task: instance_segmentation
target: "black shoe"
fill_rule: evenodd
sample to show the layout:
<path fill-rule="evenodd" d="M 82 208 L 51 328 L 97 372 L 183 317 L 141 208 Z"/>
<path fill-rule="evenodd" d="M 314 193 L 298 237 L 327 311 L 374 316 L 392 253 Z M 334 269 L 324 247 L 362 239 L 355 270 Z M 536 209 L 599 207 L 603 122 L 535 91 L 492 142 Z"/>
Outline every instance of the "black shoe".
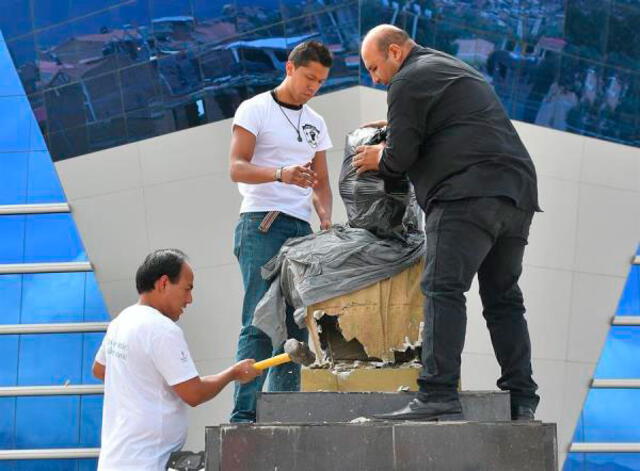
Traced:
<path fill-rule="evenodd" d="M 372 415 L 373 418 L 381 420 L 396 420 L 419 421 L 459 420 L 463 420 L 462 408 L 459 400 L 454 400 L 446 402 L 424 402 L 415 397 L 408 405 L 399 410 L 387 413 Z"/>
<path fill-rule="evenodd" d="M 511 421 L 534 421 L 535 419 L 534 414 L 534 410 L 529 406 L 518 406 L 513 408 L 511 412 Z"/>

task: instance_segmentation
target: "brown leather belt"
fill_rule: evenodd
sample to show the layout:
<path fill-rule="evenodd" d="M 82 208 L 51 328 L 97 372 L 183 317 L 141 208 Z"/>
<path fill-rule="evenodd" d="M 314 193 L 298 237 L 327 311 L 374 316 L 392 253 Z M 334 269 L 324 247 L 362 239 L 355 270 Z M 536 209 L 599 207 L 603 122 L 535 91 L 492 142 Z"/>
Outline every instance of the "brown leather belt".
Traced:
<path fill-rule="evenodd" d="M 267 233 L 272 225 L 280 214 L 280 211 L 269 211 L 265 216 L 259 225 L 258 230 L 263 233 Z"/>

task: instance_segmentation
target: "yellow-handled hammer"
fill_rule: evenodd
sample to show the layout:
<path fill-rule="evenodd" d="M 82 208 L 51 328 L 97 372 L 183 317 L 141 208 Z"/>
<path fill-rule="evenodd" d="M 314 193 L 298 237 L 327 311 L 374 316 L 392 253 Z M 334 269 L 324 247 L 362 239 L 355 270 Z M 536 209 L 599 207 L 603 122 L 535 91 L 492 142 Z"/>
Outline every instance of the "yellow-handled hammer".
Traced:
<path fill-rule="evenodd" d="M 289 339 L 285 342 L 284 347 L 285 353 L 254 363 L 253 367 L 259 370 L 263 370 L 275 366 L 291 361 L 300 364 L 307 366 L 311 364 L 315 361 L 315 355 L 304 342 L 300 342 L 295 339 Z"/>

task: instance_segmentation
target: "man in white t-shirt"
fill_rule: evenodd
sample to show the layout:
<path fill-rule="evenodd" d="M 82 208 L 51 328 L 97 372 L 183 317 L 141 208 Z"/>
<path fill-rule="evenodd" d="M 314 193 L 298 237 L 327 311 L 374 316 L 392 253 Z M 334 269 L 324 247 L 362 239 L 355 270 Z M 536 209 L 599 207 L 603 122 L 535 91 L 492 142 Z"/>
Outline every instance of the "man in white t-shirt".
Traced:
<path fill-rule="evenodd" d="M 327 79 L 332 62 L 332 55 L 325 46 L 315 40 L 299 44 L 291 51 L 286 66 L 286 77 L 274 90 L 262 93 L 241 103 L 235 115 L 230 153 L 230 178 L 236 183 L 243 198 L 235 234 L 234 252 L 240 264 L 245 292 L 242 316 L 242 326 L 238 343 L 237 359 L 254 358 L 258 361 L 282 351 L 282 345 L 272 346 L 268 336 L 252 325 L 255 307 L 270 285 L 261 276 L 261 267 L 276 254 L 288 238 L 308 235 L 312 232 L 310 226 L 312 203 L 319 218 L 321 230 L 331 227 L 332 199 L 326 160 L 326 150 L 332 146 L 326 125 L 322 117 L 305 104 L 312 98 Z M 255 422 L 256 395 L 262 388 L 265 379 L 259 376 L 255 381 L 235 387 L 235 404 L 230 421 L 235 422 Z M 297 391 L 300 384 L 300 367 L 292 362 L 270 369 L 268 389 L 272 391 Z M 288 337 L 305 341 L 307 334 L 294 323 L 292 309 L 288 309 L 287 316 Z"/>
<path fill-rule="evenodd" d="M 176 324 L 186 306 L 191 303 L 194 275 L 184 253 L 175 249 L 161 249 L 148 255 L 136 273 L 136 284 L 140 297 L 138 303 L 125 309 L 111 322 L 94 362 L 92 374 L 105 382 L 101 443 L 98 471 L 164 471 L 171 452 L 179 450 L 185 442 L 187 431 L 187 404 L 194 407 L 214 397 L 231 381 L 250 381 L 261 373 L 252 366 L 254 360 L 244 360 L 216 375 L 200 377 L 194 365 L 182 331 Z"/>

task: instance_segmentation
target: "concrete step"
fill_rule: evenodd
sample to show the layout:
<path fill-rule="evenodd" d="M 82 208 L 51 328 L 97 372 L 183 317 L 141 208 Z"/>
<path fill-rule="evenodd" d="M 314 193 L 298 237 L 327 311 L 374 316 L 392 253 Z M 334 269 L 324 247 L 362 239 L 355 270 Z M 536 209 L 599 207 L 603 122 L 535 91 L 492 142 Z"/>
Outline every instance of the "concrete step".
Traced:
<path fill-rule="evenodd" d="M 257 402 L 257 422 L 262 423 L 271 423 L 275 422 L 296 423 L 348 422 L 359 417 L 366 417 L 376 413 L 392 411 L 404 407 L 416 394 L 409 392 L 392 393 L 372 392 L 289 392 L 287 393 L 260 393 Z M 495 391 L 462 391 L 460 394 L 465 420 L 487 422 L 510 421 L 510 399 L 508 393 Z"/>
<path fill-rule="evenodd" d="M 557 454 L 556 425 L 537 422 L 520 423 L 504 422 L 462 422 L 418 423 L 366 422 L 360 423 L 220 425 L 206 428 L 207 471 L 327 471 L 411 471 L 415 470 L 456 471 L 554 471 L 558 469 Z"/>

